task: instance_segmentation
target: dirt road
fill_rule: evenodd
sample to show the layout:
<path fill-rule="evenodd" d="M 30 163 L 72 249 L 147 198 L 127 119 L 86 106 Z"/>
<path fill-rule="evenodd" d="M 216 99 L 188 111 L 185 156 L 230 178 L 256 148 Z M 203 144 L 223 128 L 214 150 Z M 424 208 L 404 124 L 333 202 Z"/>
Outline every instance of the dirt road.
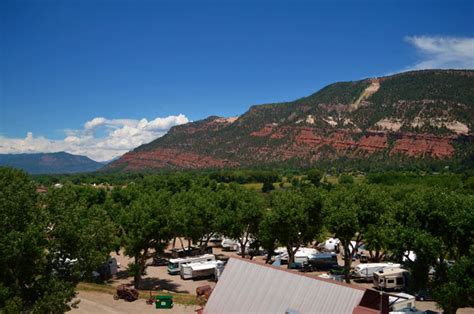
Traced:
<path fill-rule="evenodd" d="M 78 309 L 74 309 L 68 313 L 74 314 L 99 313 L 109 314 L 116 313 L 118 314 L 133 313 L 194 313 L 200 306 L 186 306 L 179 304 L 174 304 L 173 309 L 156 309 L 154 305 L 148 305 L 143 298 L 133 302 L 127 302 L 123 300 L 114 300 L 112 295 L 101 293 L 80 291 L 77 297 L 80 301 Z"/>

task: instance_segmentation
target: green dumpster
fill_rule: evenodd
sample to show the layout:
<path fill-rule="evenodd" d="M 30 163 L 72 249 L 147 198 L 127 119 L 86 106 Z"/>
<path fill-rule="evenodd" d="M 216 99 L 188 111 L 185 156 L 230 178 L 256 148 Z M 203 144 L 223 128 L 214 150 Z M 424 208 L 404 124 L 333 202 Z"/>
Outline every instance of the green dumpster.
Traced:
<path fill-rule="evenodd" d="M 173 307 L 173 298 L 174 297 L 165 295 L 163 296 L 156 296 L 156 300 L 155 303 L 156 309 L 169 309 Z"/>

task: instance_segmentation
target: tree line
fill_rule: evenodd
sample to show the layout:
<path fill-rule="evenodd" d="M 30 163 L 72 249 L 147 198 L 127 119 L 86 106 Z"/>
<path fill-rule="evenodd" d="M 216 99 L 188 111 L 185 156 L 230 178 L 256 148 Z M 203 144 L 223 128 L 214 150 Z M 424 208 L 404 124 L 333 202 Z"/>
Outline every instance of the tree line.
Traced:
<path fill-rule="evenodd" d="M 331 235 L 340 239 L 345 263 L 344 267 L 347 281 L 353 255 L 362 243 L 369 250 L 371 261 L 387 260 L 400 261 L 412 250 L 416 255 L 416 259 L 407 261 L 406 266 L 411 272 L 410 288 L 414 291 L 427 287 L 432 288 L 435 299 L 446 312 L 455 313 L 459 307 L 474 306 L 474 231 L 474 195 L 464 184 L 431 185 L 418 178 L 398 185 L 383 177 L 374 177 L 363 184 L 356 184 L 349 178 L 344 178 L 339 185 L 324 183 L 322 171 L 310 171 L 305 179 L 299 184 L 262 193 L 233 182 L 223 182 L 209 177 L 176 174 L 142 176 L 108 190 L 68 183 L 60 188 L 50 188 L 47 193 L 37 193 L 34 181 L 25 172 L 0 167 L 0 268 L 0 309 L 6 312 L 32 311 L 39 312 L 64 312 L 70 308 L 76 284 L 82 280 L 90 280 L 90 274 L 106 261 L 113 250 L 123 248 L 126 255 L 134 259 L 129 269 L 138 288 L 148 260 L 153 254 L 161 254 L 171 241 L 182 247 L 193 244 L 205 249 L 213 235 L 218 233 L 238 241 L 244 258 L 246 246 L 262 247 L 269 253 L 267 260 L 278 246 L 287 247 L 290 265 L 299 247 L 315 245 Z"/>

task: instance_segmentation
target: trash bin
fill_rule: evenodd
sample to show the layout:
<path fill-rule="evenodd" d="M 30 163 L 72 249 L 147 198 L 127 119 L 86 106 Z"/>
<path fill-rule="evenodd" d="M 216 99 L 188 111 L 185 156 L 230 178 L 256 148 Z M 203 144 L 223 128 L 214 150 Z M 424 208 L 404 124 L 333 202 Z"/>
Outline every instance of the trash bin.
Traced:
<path fill-rule="evenodd" d="M 156 296 L 156 300 L 155 303 L 156 309 L 169 309 L 173 307 L 173 297 L 171 296 Z"/>

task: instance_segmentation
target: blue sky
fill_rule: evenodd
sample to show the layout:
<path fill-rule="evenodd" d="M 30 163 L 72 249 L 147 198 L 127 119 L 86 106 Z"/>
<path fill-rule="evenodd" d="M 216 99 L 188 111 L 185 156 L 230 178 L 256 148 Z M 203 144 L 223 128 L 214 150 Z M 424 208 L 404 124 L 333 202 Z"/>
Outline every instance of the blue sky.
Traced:
<path fill-rule="evenodd" d="M 332 82 L 354 80 L 412 69 L 425 68 L 474 68 L 474 1 L 196 1 L 97 1 L 7 0 L 0 2 L 0 152 L 28 152 L 64 149 L 102 160 L 117 156 L 130 149 L 163 134 L 173 125 L 204 118 L 210 115 L 233 116 L 244 113 L 250 105 L 295 99 L 312 93 Z M 100 154 L 97 150 L 98 143 L 108 149 Z"/>

